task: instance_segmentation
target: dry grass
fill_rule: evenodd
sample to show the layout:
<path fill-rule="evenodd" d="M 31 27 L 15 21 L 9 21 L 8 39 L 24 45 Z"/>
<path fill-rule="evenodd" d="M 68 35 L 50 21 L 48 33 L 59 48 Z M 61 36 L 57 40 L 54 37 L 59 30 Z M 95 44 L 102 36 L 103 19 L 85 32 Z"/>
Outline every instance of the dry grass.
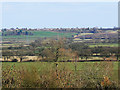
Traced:
<path fill-rule="evenodd" d="M 16 67 L 14 63 L 12 66 L 6 66 L 7 70 L 3 70 L 3 79 L 2 77 L 3 88 L 16 88 L 14 87 L 21 88 L 38 88 L 36 87 L 43 88 L 95 88 L 99 89 L 106 88 L 116 88 L 118 87 L 117 82 L 117 80 L 113 80 L 112 78 L 114 75 L 113 67 L 113 63 L 111 62 L 100 62 L 102 63 L 87 64 L 89 63 L 84 64 L 84 68 L 85 67 L 83 70 L 79 70 L 77 71 L 71 70 L 67 67 L 60 68 L 58 67 L 53 67 L 48 70 L 49 69 L 42 69 L 39 71 L 37 67 L 32 65 L 28 68 L 25 67 L 27 66 L 22 65 L 18 68 L 20 69 L 15 69 L 17 66 Z"/>

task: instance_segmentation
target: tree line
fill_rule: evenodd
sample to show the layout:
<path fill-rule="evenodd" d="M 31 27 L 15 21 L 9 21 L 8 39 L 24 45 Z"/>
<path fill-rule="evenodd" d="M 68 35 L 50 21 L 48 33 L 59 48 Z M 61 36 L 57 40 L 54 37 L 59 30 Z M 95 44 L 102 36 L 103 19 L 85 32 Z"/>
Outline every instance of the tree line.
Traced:
<path fill-rule="evenodd" d="M 90 47 L 86 44 L 81 42 L 73 42 L 63 38 L 58 40 L 54 39 L 49 39 L 41 40 L 43 39 L 36 40 L 33 42 L 28 45 L 30 46 L 24 46 L 22 45 L 18 47 L 11 47 L 3 48 L 2 53 L 3 58 L 7 61 L 8 59 L 12 57 L 14 61 L 15 57 L 14 59 L 15 56 L 19 58 L 21 62 L 27 57 L 25 56 L 37 56 L 38 60 L 41 61 L 49 61 L 47 62 L 51 61 L 55 62 L 60 61 L 68 61 L 70 60 L 75 61 L 79 61 L 79 59 L 84 60 L 82 59 L 88 60 L 88 58 L 96 56 L 98 57 L 102 57 L 104 60 L 108 57 L 112 56 L 116 57 L 117 61 L 119 58 L 118 58 L 119 56 L 118 47 L 104 47 L 100 46 L 96 47 Z"/>
<path fill-rule="evenodd" d="M 33 35 L 33 33 L 31 32 L 20 30 L 17 30 L 13 31 L 6 31 L 2 32 L 2 36 L 6 36 L 19 35 Z"/>

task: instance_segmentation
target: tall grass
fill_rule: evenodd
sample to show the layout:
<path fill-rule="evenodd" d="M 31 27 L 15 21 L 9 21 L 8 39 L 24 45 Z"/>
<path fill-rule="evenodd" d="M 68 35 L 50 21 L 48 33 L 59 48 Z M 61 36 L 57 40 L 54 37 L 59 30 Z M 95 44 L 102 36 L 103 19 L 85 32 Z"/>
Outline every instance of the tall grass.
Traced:
<path fill-rule="evenodd" d="M 110 88 L 116 88 L 118 87 L 117 78 L 116 76 L 116 79 L 111 78 L 115 75 L 114 72 L 113 63 L 111 62 L 99 62 L 101 63 L 96 63 L 90 64 L 88 63 L 84 64 L 83 69 L 74 71 L 65 66 L 62 68 L 57 67 L 55 66 L 49 69 L 42 69 L 39 71 L 37 67 L 36 69 L 36 66 L 31 65 L 28 70 L 25 65 L 21 65 L 17 70 L 15 65 L 14 63 L 12 66 L 6 66 L 7 69 L 5 70 L 3 70 L 3 81 L 2 79 L 3 84 L 3 88 L 95 88 L 99 89 Z"/>

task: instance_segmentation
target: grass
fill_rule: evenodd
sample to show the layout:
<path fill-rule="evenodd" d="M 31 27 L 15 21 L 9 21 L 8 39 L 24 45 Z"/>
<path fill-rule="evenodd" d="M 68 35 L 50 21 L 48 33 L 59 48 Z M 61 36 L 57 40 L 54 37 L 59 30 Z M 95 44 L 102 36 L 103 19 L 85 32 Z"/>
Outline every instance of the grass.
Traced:
<path fill-rule="evenodd" d="M 44 31 L 29 31 L 33 33 L 34 34 L 30 36 L 29 34 L 29 36 L 23 35 L 18 35 L 20 36 L 16 35 L 8 36 L 3 36 L 3 38 L 20 38 L 24 39 L 25 38 L 30 38 L 28 39 L 33 38 L 47 37 L 52 37 L 56 36 L 65 37 L 70 37 L 76 33 L 60 33 L 56 32 Z"/>
<path fill-rule="evenodd" d="M 108 47 L 118 47 L 118 43 L 112 43 L 114 44 L 106 43 L 108 44 L 100 43 L 98 44 L 92 44 L 88 46 L 91 47 L 95 47 L 99 46 Z"/>
<path fill-rule="evenodd" d="M 70 87 L 79 88 L 89 87 L 92 88 L 98 86 L 99 89 L 101 87 L 100 83 L 102 82 L 105 83 L 104 77 L 109 77 L 109 82 L 111 82 L 108 86 L 112 87 L 112 83 L 114 83 L 116 87 L 117 83 L 118 71 L 118 62 L 76 62 L 78 63 L 70 62 L 20 62 L 22 63 L 16 62 L 3 62 L 2 65 L 2 76 L 3 88 L 11 88 L 18 87 L 16 88 L 27 87 L 31 87 L 36 88 L 34 87 L 51 88 L 72 88 Z M 56 67 L 56 64 L 58 64 L 58 67 Z M 76 69 L 75 71 L 75 66 L 77 66 Z"/>
<path fill-rule="evenodd" d="M 24 65 L 22 66 L 26 66 L 26 68 L 29 68 L 29 66 L 34 66 L 39 70 L 40 69 L 44 69 L 42 68 L 47 69 L 49 69 L 55 66 L 55 63 L 53 62 L 20 62 L 22 63 L 16 62 L 3 62 L 2 65 L 3 65 L 2 70 L 8 69 L 5 67 L 15 65 L 17 70 L 18 68 L 19 70 L 20 66 Z M 66 67 L 70 69 L 70 70 L 74 70 L 74 64 L 76 63 L 73 62 L 58 62 L 59 66 L 58 68 L 61 68 Z M 78 68 L 77 66 L 77 70 L 82 70 L 82 68 L 84 70 L 85 66 L 84 68 L 82 67 L 86 65 L 87 63 L 88 65 L 91 64 L 97 63 L 95 62 L 77 62 L 76 65 L 77 63 Z M 118 68 L 118 62 L 114 62 L 114 70 L 117 70 Z M 101 62 L 97 62 L 99 64 Z"/>
<path fill-rule="evenodd" d="M 21 43 L 22 44 L 27 44 L 33 42 L 33 41 L 38 39 L 39 38 L 43 38 L 47 37 L 45 38 L 56 37 L 72 37 L 72 35 L 76 34 L 74 33 L 61 33 L 57 32 L 45 31 L 29 31 L 33 33 L 33 35 L 27 35 L 29 36 L 25 35 L 18 35 L 6 36 L 2 36 L 3 42 L 12 42 L 12 44 L 3 44 L 3 47 L 7 47 L 11 46 L 18 45 Z"/>
<path fill-rule="evenodd" d="M 92 35 L 94 33 L 80 33 L 79 36 L 88 35 Z"/>
<path fill-rule="evenodd" d="M 27 44 L 33 42 L 33 41 L 38 39 L 39 38 L 43 38 L 47 37 L 45 38 L 56 37 L 73 37 L 71 36 L 77 33 L 61 33 L 57 32 L 45 31 L 29 31 L 33 33 L 33 35 L 27 35 L 29 36 L 25 35 L 18 35 L 6 36 L 2 36 L 3 42 L 13 42 L 11 43 L 18 45 L 16 44 L 23 43 L 25 44 L 26 42 Z M 3 45 L 6 47 L 12 45 L 10 46 L 14 46 L 11 44 L 7 44 L 9 45 Z M 20 43 L 15 43 L 18 42 Z"/>

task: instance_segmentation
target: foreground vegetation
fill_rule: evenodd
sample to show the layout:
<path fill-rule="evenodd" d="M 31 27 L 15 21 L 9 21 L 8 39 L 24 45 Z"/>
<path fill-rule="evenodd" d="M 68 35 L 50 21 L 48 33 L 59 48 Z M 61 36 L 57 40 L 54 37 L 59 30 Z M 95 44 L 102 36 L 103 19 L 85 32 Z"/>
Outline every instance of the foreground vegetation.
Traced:
<path fill-rule="evenodd" d="M 48 62 L 24 62 L 20 63 L 16 62 L 4 62 L 2 66 L 2 77 L 3 75 L 2 82 L 3 88 L 24 88 L 22 87 L 29 88 L 95 88 L 99 89 L 108 88 L 118 88 L 118 62 L 98 62 L 94 63 L 90 62 L 72 63 L 66 63 L 58 62 L 60 63 L 54 62 L 56 63 L 50 62 L 52 63 Z"/>

